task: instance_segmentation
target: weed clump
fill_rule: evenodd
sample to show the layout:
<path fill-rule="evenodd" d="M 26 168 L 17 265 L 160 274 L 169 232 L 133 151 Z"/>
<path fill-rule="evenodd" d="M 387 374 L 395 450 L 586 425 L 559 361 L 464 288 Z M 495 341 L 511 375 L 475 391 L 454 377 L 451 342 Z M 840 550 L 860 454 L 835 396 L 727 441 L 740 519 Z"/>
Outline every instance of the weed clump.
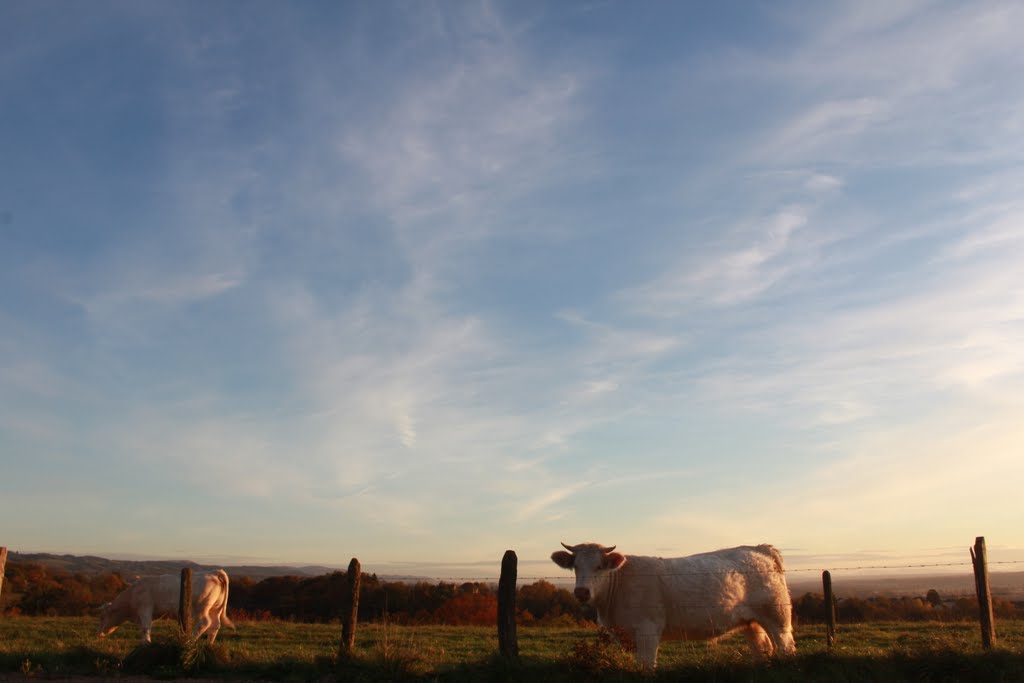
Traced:
<path fill-rule="evenodd" d="M 190 674 L 213 671 L 222 668 L 229 663 L 231 658 L 229 652 L 219 644 L 210 644 L 203 640 L 187 639 L 182 637 L 172 641 L 161 641 L 141 644 L 128 653 L 122 663 L 124 672 L 144 674 L 157 672 L 165 675 Z"/>
<path fill-rule="evenodd" d="M 206 672 L 217 670 L 230 663 L 230 654 L 224 647 L 216 643 L 212 644 L 200 639 L 183 640 L 179 642 L 180 649 L 179 662 L 182 671 L 187 673 Z"/>
<path fill-rule="evenodd" d="M 624 629 L 618 627 L 608 628 L 602 627 L 597 630 L 594 639 L 577 642 L 573 647 L 568 659 L 570 668 L 573 672 L 589 678 L 602 676 L 612 672 L 622 672 L 635 670 L 635 643 L 632 638 Z"/>

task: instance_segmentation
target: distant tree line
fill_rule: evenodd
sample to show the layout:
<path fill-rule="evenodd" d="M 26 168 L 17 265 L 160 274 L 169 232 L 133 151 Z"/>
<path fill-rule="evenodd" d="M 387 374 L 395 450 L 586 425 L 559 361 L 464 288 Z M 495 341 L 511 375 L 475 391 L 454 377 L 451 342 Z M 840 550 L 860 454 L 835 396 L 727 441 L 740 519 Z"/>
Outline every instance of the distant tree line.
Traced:
<path fill-rule="evenodd" d="M 877 621 L 951 621 L 976 620 L 978 616 L 978 598 L 961 596 L 944 598 L 934 588 L 923 597 L 890 597 L 882 596 L 841 598 L 836 601 L 836 618 L 839 623 L 855 623 Z M 822 594 L 807 593 L 793 600 L 793 614 L 797 623 L 821 623 L 825 622 L 826 608 Z M 1024 619 L 1024 601 L 1014 601 L 993 597 L 994 612 L 997 619 Z"/>
<path fill-rule="evenodd" d="M 497 620 L 496 586 L 485 583 L 469 582 L 460 584 L 421 582 L 410 583 L 382 581 L 374 574 L 362 574 L 358 617 L 362 621 L 387 621 L 406 624 L 493 625 Z M 0 607 L 7 614 L 62 616 L 78 616 L 93 614 L 97 607 L 111 600 L 131 583 L 117 573 L 95 574 L 73 573 L 33 563 L 8 562 Z M 348 584 L 344 571 L 313 577 L 287 576 L 267 578 L 257 581 L 249 577 L 232 577 L 229 592 L 229 615 L 236 620 L 278 619 L 307 622 L 328 622 L 340 619 Z M 593 617 L 569 592 L 544 580 L 518 588 L 517 603 L 521 624 L 572 624 Z"/>
<path fill-rule="evenodd" d="M 362 574 L 358 614 L 361 621 L 386 621 L 405 624 L 494 625 L 497 620 L 496 587 L 490 584 L 473 582 L 459 584 L 422 582 L 411 583 L 382 581 L 375 574 Z M 341 619 L 348 584 L 345 571 L 314 577 L 285 576 L 268 578 L 257 582 L 247 577 L 232 580 L 230 591 L 230 613 L 241 619 L 280 619 L 300 621 L 327 622 Z M 586 616 L 582 607 L 569 591 L 544 581 L 518 588 L 517 603 L 524 623 L 565 621 L 574 624 Z"/>
<path fill-rule="evenodd" d="M 50 569 L 41 564 L 9 562 L 7 562 L 0 603 L 7 614 L 80 616 L 92 613 L 97 606 L 111 600 L 129 584 L 119 574 L 73 574 L 64 571 Z"/>
<path fill-rule="evenodd" d="M 405 624 L 494 625 L 497 620 L 496 585 L 476 582 L 461 583 L 401 582 L 382 581 L 374 574 L 362 574 L 359 608 L 359 620 Z M 127 587 L 130 582 L 117 573 L 89 574 L 73 573 L 33 563 L 8 562 L 0 607 L 6 614 L 66 616 L 88 615 Z M 313 577 L 287 576 L 266 578 L 258 581 L 248 577 L 231 577 L 228 614 L 235 620 L 259 620 L 276 619 L 307 622 L 331 622 L 341 618 L 348 582 L 344 571 Z M 923 597 L 896 597 L 843 598 L 836 603 L 839 623 L 892 620 L 932 620 L 955 621 L 977 618 L 977 603 L 974 597 L 944 598 L 933 590 Z M 580 604 L 568 590 L 542 580 L 517 588 L 518 623 L 525 625 L 572 625 L 596 618 L 591 608 Z M 822 623 L 825 617 L 825 604 L 821 594 L 808 593 L 793 599 L 794 618 L 797 623 Z M 1024 604 L 996 598 L 994 604 L 997 619 L 1024 619 Z"/>

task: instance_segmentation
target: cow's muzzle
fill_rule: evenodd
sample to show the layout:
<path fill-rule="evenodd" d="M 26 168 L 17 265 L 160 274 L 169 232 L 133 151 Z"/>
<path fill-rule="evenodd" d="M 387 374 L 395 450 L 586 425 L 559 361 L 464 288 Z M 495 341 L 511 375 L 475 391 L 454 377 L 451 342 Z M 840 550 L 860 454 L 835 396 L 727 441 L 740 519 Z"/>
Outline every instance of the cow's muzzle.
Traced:
<path fill-rule="evenodd" d="M 581 603 L 585 603 L 589 601 L 591 596 L 589 588 L 581 587 L 577 587 L 574 591 L 574 595 Z"/>

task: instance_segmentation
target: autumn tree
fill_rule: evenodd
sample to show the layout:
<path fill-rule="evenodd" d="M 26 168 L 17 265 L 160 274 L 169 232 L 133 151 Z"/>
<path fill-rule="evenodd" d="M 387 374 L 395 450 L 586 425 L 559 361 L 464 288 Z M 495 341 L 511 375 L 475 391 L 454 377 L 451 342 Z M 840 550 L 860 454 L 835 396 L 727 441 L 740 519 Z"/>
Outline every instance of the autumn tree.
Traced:
<path fill-rule="evenodd" d="M 518 589 L 517 598 L 517 606 L 528 620 L 532 617 L 538 620 L 553 619 L 567 614 L 577 618 L 581 616 L 582 611 L 579 601 L 566 589 L 557 587 L 553 584 L 544 580 L 539 580 L 531 584 L 522 586 Z"/>
<path fill-rule="evenodd" d="M 434 612 L 434 620 L 438 623 L 448 625 L 493 625 L 497 623 L 497 597 L 492 593 L 484 593 L 462 592 L 450 598 Z"/>

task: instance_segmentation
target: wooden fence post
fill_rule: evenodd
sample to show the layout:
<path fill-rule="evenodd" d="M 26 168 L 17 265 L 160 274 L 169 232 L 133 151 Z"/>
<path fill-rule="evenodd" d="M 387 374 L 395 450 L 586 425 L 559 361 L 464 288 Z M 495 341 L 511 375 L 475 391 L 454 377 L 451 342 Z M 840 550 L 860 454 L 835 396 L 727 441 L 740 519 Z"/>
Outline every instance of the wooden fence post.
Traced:
<path fill-rule="evenodd" d="M 982 644 L 984 649 L 991 649 L 996 644 L 996 638 L 993 609 L 987 564 L 987 555 L 984 537 L 977 537 L 974 547 L 970 549 L 975 578 L 976 592 L 978 601 Z"/>
<path fill-rule="evenodd" d="M 353 557 L 348 567 L 347 576 L 349 590 L 346 594 L 342 621 L 342 637 L 339 649 L 339 659 L 348 658 L 354 652 L 356 628 L 358 620 L 358 613 L 359 595 L 361 583 L 361 566 L 359 560 Z"/>
<path fill-rule="evenodd" d="M 186 567 L 181 570 L 178 616 L 178 621 L 181 633 L 186 639 L 191 638 L 193 626 L 192 603 L 192 570 Z"/>
<path fill-rule="evenodd" d="M 830 572 L 826 570 L 822 575 L 823 584 L 825 619 L 826 623 L 826 641 L 827 649 L 830 653 L 835 646 L 836 632 L 836 612 Z"/>
<path fill-rule="evenodd" d="M 7 547 L 0 547 L 0 596 L 2 596 L 2 588 L 5 576 L 5 568 L 7 557 Z M 0 600 L 0 606 L 2 606 L 2 600 Z M 0 613 L 2 613 L 1 609 Z"/>
<path fill-rule="evenodd" d="M 517 556 L 513 550 L 507 550 L 503 556 L 498 587 L 498 637 L 500 654 L 505 657 L 514 658 L 519 655 L 516 627 L 516 594 L 517 572 Z"/>

